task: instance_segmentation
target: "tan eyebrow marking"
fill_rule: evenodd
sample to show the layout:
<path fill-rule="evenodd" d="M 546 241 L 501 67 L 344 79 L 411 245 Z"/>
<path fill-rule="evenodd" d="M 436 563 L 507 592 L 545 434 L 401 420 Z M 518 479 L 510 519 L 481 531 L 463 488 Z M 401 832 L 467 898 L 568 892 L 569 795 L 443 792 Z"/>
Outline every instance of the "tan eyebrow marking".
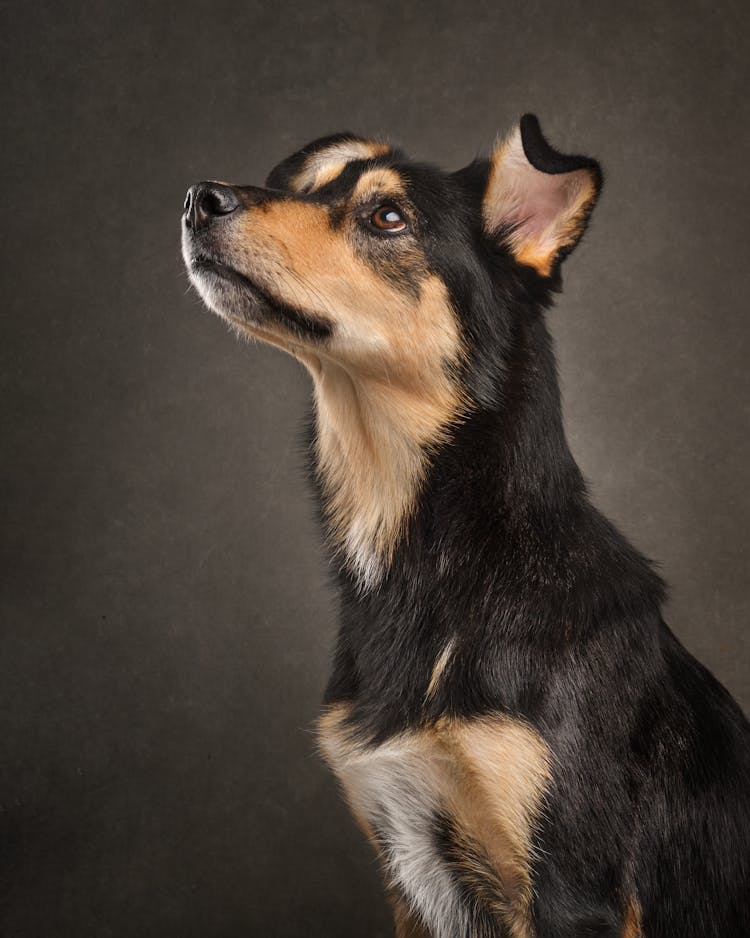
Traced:
<path fill-rule="evenodd" d="M 386 167 L 377 167 L 362 173 L 352 193 L 352 201 L 363 201 L 370 196 L 380 192 L 385 195 L 402 196 L 406 193 L 403 179 L 396 170 Z"/>
<path fill-rule="evenodd" d="M 386 144 L 369 141 L 360 141 L 352 140 L 335 144 L 313 154 L 306 162 L 303 168 L 292 180 L 291 187 L 296 191 L 306 190 L 312 192 L 335 179 L 344 169 L 349 162 L 376 158 L 388 152 L 389 148 Z"/>

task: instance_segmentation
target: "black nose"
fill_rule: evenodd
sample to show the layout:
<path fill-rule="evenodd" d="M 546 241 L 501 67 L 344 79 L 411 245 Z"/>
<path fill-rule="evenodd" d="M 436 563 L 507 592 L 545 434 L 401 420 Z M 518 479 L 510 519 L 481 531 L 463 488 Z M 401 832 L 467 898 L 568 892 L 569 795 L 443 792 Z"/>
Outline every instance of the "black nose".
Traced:
<path fill-rule="evenodd" d="M 219 183 L 209 182 L 202 182 L 193 186 L 188 190 L 184 205 L 184 218 L 187 226 L 193 230 L 198 230 L 208 226 L 217 217 L 225 216 L 235 211 L 240 205 L 240 201 L 231 187 Z"/>

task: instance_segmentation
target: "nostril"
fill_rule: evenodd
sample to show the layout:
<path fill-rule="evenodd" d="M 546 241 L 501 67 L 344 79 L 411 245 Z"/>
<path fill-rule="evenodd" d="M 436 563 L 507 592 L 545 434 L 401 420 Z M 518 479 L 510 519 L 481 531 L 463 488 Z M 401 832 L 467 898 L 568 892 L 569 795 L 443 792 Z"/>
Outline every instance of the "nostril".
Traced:
<path fill-rule="evenodd" d="M 193 186 L 189 189 L 185 201 L 185 223 L 187 227 L 196 230 L 210 225 L 213 219 L 230 214 L 240 207 L 240 200 L 231 187 L 219 183 L 205 182 Z"/>
<path fill-rule="evenodd" d="M 239 200 L 231 188 L 223 185 L 213 184 L 206 192 L 204 196 L 207 210 L 216 215 L 224 215 L 233 212 L 239 205 Z"/>
<path fill-rule="evenodd" d="M 225 214 L 223 205 L 223 201 L 220 196 L 212 192 L 206 192 L 202 201 L 202 207 L 209 215 L 216 215 Z"/>

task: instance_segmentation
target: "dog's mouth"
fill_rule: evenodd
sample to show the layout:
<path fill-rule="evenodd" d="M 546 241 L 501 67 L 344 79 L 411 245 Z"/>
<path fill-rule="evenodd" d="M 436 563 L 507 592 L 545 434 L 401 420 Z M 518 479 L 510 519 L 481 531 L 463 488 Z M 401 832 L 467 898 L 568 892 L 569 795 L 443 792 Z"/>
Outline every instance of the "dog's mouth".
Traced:
<path fill-rule="evenodd" d="M 208 255 L 196 254 L 188 264 L 191 279 L 207 303 L 221 315 L 241 325 L 252 327 L 274 324 L 302 339 L 322 341 L 331 336 L 333 326 L 324 318 L 280 300 L 252 279 Z"/>

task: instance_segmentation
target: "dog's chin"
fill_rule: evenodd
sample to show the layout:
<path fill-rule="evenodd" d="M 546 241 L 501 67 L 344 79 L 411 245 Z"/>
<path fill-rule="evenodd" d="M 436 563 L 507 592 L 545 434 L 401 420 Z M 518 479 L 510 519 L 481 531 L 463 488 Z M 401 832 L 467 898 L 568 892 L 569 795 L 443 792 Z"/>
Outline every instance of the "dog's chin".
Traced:
<path fill-rule="evenodd" d="M 248 279 L 227 266 L 208 258 L 198 257 L 187 262 L 190 279 L 203 300 L 211 310 L 234 325 L 250 327 L 268 325 L 276 318 L 268 297 Z"/>
<path fill-rule="evenodd" d="M 210 257 L 198 255 L 186 256 L 185 259 L 191 281 L 208 307 L 235 327 L 252 332 L 257 329 L 300 340 L 318 343 L 328 338 L 332 330 L 330 323 L 322 318 L 290 306 L 278 300 L 251 279 L 225 264 Z"/>

